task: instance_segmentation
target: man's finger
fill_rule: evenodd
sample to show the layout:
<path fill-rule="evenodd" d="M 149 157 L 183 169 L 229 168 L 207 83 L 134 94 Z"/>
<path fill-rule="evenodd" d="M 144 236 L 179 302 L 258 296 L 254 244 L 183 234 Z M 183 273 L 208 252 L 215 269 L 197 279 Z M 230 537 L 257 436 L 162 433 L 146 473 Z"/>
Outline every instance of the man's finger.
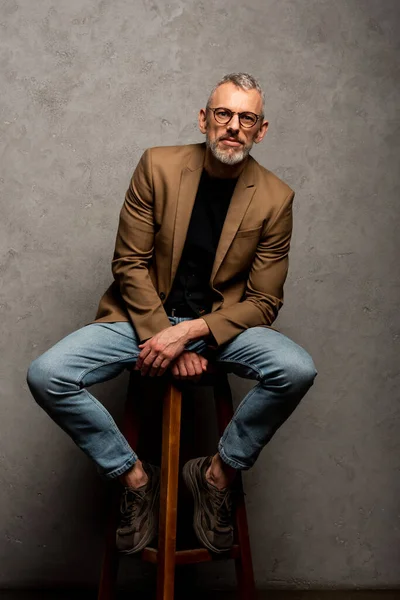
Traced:
<path fill-rule="evenodd" d="M 170 364 L 171 361 L 166 359 L 164 359 L 164 360 L 161 364 L 159 369 L 157 373 L 157 376 L 162 376 L 168 368 Z"/>
<path fill-rule="evenodd" d="M 179 375 L 179 371 L 175 363 L 171 369 L 171 372 L 174 377 L 177 377 Z"/>
<path fill-rule="evenodd" d="M 202 371 L 201 366 L 199 361 L 195 359 L 193 359 L 192 363 L 193 371 L 194 372 L 190 373 L 193 377 L 198 376 Z"/>
<path fill-rule="evenodd" d="M 183 360 L 182 360 L 178 362 L 179 374 L 180 377 L 182 378 L 187 377 L 187 372 L 185 364 Z"/>
<path fill-rule="evenodd" d="M 206 371 L 208 367 L 208 361 L 205 357 L 201 357 L 201 363 L 203 372 L 204 371 Z"/>
<path fill-rule="evenodd" d="M 194 371 L 193 376 L 195 376 L 201 373 L 202 373 L 201 363 L 200 362 L 199 357 L 197 354 L 193 354 L 191 357 L 191 362 Z"/>
<path fill-rule="evenodd" d="M 148 372 L 157 356 L 157 355 L 158 354 L 153 351 L 151 351 L 146 357 L 143 362 L 140 370 L 142 375 L 146 375 Z"/>
<path fill-rule="evenodd" d="M 195 375 L 196 373 L 196 367 L 195 369 L 193 358 L 189 356 L 186 360 L 185 362 L 185 366 L 188 378 L 189 377 L 191 377 Z"/>
<path fill-rule="evenodd" d="M 192 353 L 192 363 L 195 371 L 194 375 L 202 375 L 203 371 L 202 356 L 195 353 Z"/>
<path fill-rule="evenodd" d="M 161 374 L 162 374 L 162 372 L 160 373 L 161 366 L 164 365 L 166 361 L 159 355 L 157 355 L 155 360 L 153 362 L 150 369 L 150 373 L 149 373 L 151 377 L 157 376 Z M 169 364 L 169 361 L 167 361 L 167 364 Z"/>
<path fill-rule="evenodd" d="M 188 370 L 188 379 L 189 379 L 194 382 L 198 382 L 199 381 L 203 371 L 202 370 L 201 363 L 197 355 L 194 354 L 191 358 L 192 358 L 191 367 L 192 365 L 192 370 Z"/>
<path fill-rule="evenodd" d="M 148 373 L 149 376 L 152 377 L 156 376 L 158 373 L 160 362 L 154 361 L 152 365 L 150 367 Z"/>
<path fill-rule="evenodd" d="M 140 370 L 142 366 L 145 359 L 151 352 L 152 351 L 150 346 L 146 346 L 140 353 L 137 359 L 136 365 L 135 368 L 136 370 Z"/>

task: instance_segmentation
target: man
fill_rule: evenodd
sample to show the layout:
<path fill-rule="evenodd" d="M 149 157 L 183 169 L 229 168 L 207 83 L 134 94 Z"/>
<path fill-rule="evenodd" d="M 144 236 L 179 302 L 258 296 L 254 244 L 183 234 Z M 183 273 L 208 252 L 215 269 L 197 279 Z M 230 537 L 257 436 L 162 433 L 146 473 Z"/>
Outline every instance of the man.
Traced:
<path fill-rule="evenodd" d="M 262 142 L 269 124 L 264 118 L 264 99 L 259 84 L 251 75 L 240 73 L 225 76 L 212 91 L 205 109 L 199 111 L 199 129 L 206 137 L 206 144 L 151 148 L 144 153 L 132 177 L 121 212 L 112 267 L 114 281 L 101 300 L 95 322 L 73 332 L 32 363 L 27 379 L 34 398 L 94 462 L 107 479 L 119 478 L 124 487 L 117 541 L 120 552 L 138 552 L 156 536 L 159 492 L 159 468 L 142 461 L 130 447 L 106 409 L 88 392 L 87 387 L 114 377 L 130 366 L 151 377 L 161 376 L 168 370 L 179 379 L 197 379 L 207 368 L 209 356 L 227 371 L 258 382 L 256 386 L 245 396 L 224 433 L 213 456 L 191 460 L 184 466 L 183 477 L 195 500 L 194 529 L 201 543 L 215 553 L 226 551 L 233 545 L 231 488 L 237 471 L 251 468 L 262 449 L 311 387 L 317 372 L 311 358 L 303 348 L 270 327 L 282 305 L 292 227 L 293 191 L 272 173 L 259 165 L 249 154 L 253 144 Z"/>

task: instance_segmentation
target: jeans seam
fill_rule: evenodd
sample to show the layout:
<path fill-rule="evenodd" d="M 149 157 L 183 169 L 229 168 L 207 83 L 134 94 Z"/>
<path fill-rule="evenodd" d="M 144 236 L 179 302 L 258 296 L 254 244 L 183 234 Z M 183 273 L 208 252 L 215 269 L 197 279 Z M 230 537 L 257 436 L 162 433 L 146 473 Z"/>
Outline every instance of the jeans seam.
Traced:
<path fill-rule="evenodd" d="M 121 467 L 119 467 L 108 473 L 104 473 L 104 477 L 108 479 L 114 479 L 116 478 L 128 470 L 132 466 L 136 463 L 137 459 L 137 457 L 133 451 L 132 452 L 132 456 L 127 460 L 125 462 Z M 132 461 L 133 458 L 133 463 Z"/>
<path fill-rule="evenodd" d="M 221 443 L 225 440 L 228 433 L 234 421 L 236 421 L 237 417 L 245 405 L 255 392 L 259 384 L 258 384 L 251 389 L 242 401 L 240 405 L 236 410 L 230 421 L 223 434 L 223 436 L 221 436 Z"/>
<path fill-rule="evenodd" d="M 237 364 L 245 367 L 250 369 L 254 371 L 261 377 L 263 377 L 262 371 L 256 367 L 245 362 L 238 360 L 232 360 L 226 359 L 218 358 L 217 357 L 216 362 L 233 364 Z"/>
<path fill-rule="evenodd" d="M 107 366 L 120 362 L 139 356 L 136 354 L 132 354 L 123 359 L 118 359 L 107 362 L 103 362 L 100 364 L 87 369 L 84 369 L 78 376 L 74 383 L 77 385 L 79 385 L 84 377 L 88 374 L 102 367 Z"/>
<path fill-rule="evenodd" d="M 110 425 L 115 433 L 119 436 L 127 449 L 132 452 L 133 451 L 125 437 L 116 424 L 112 416 L 102 404 L 102 403 L 95 398 L 85 387 L 81 390 L 86 393 L 89 398 L 95 403 L 108 418 Z"/>
<path fill-rule="evenodd" d="M 114 420 L 110 414 L 102 404 L 93 395 L 88 392 L 87 388 L 81 388 L 87 395 L 102 411 L 108 418 L 111 426 L 114 432 L 120 437 L 126 448 L 132 452 L 132 449 L 127 441 L 125 437 L 117 426 Z M 113 361 L 105 362 L 91 368 L 83 370 L 79 375 L 75 381 L 75 385 L 79 386 L 85 376 L 89 373 L 99 368 L 120 362 L 123 362 L 119 360 L 115 360 Z M 132 358 L 136 355 L 131 355 L 126 358 Z"/>
<path fill-rule="evenodd" d="M 226 463 L 234 468 L 242 470 L 246 470 L 251 468 L 238 461 L 232 459 L 228 456 L 227 455 L 221 441 L 220 441 L 218 445 L 218 449 L 220 453 L 221 457 Z M 222 455 L 221 453 L 222 450 Z"/>
<path fill-rule="evenodd" d="M 248 364 L 242 361 L 234 360 L 226 360 L 217 358 L 217 362 L 225 362 L 231 364 L 238 364 L 254 371 L 262 378 L 262 372 L 258 368 Z M 221 438 L 221 442 L 226 439 L 227 434 L 228 434 L 234 420 L 236 421 L 238 415 L 242 409 L 245 403 L 243 398 L 240 406 L 236 410 L 224 432 Z M 249 391 L 247 395 L 246 404 L 249 399 L 249 396 L 255 393 L 255 391 L 259 384 L 253 387 L 253 389 Z"/>

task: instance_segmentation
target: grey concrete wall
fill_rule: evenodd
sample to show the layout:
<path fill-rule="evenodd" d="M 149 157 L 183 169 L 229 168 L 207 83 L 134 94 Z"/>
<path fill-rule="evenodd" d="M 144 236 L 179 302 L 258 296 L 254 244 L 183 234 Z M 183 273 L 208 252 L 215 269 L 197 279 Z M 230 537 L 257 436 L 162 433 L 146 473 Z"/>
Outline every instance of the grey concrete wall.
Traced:
<path fill-rule="evenodd" d="M 266 0 L 172 1 L 0 0 L 1 112 L 0 325 L 1 329 L 0 508 L 0 586 L 49 585 L 62 582 L 91 584 L 97 579 L 101 549 L 104 489 L 88 460 L 32 401 L 24 379 L 29 362 L 66 334 L 92 320 L 100 296 L 111 280 L 110 262 L 119 211 L 131 173 L 144 147 L 199 141 L 195 118 L 214 82 L 227 72 L 242 70 L 255 74 L 265 87 L 270 131 L 253 155 L 296 189 L 295 224 L 285 305 L 277 326 L 311 353 L 320 372 L 312 389 L 245 478 L 256 577 L 259 586 L 399 587 L 399 338 L 399 136 L 399 46 L 400 6 L 397 0 Z M 118 418 L 127 378 L 123 377 L 95 391 Z M 198 568 L 205 585 L 230 585 L 235 580 L 231 565 Z M 143 573 L 126 563 L 122 579 L 133 581 Z M 247 387 L 235 381 L 235 399 L 238 403 Z"/>

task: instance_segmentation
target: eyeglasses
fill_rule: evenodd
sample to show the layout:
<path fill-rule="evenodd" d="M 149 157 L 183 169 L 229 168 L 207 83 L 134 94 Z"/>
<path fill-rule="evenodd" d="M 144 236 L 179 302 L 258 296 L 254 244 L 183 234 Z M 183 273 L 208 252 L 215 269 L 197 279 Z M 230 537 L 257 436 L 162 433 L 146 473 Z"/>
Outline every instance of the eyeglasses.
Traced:
<path fill-rule="evenodd" d="M 246 128 L 250 128 L 254 126 L 263 116 L 248 111 L 239 113 L 231 111 L 230 109 L 220 107 L 214 108 L 209 107 L 207 108 L 213 112 L 216 121 L 221 124 L 228 124 L 236 113 L 239 118 L 240 125 Z"/>

